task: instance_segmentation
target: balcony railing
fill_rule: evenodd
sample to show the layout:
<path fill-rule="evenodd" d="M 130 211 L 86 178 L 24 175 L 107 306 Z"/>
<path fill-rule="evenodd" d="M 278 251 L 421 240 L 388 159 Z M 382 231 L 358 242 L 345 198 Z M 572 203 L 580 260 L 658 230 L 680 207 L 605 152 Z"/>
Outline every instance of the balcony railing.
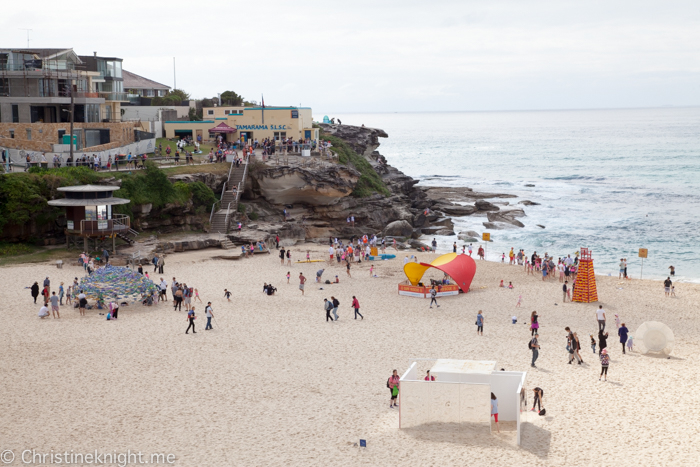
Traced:
<path fill-rule="evenodd" d="M 120 92 L 100 92 L 98 97 L 103 97 L 107 101 L 115 101 L 128 102 L 130 99 L 128 93 Z"/>
<path fill-rule="evenodd" d="M 81 220 L 79 224 L 79 230 L 75 229 L 71 231 L 77 232 L 83 235 L 92 235 L 101 234 L 105 236 L 115 233 L 125 233 L 129 231 L 130 227 L 130 219 L 127 215 L 112 213 L 112 219 L 106 220 Z"/>

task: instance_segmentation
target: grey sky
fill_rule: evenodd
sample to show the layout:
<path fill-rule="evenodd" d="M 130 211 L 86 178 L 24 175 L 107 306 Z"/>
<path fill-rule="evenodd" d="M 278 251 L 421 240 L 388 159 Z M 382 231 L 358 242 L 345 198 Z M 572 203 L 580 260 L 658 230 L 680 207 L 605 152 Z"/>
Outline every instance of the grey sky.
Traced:
<path fill-rule="evenodd" d="M 30 47 L 74 47 L 78 53 L 123 57 L 125 69 L 166 84 L 173 84 L 172 57 L 177 59 L 177 84 L 195 97 L 209 97 L 228 88 L 257 101 L 264 92 L 266 105 L 310 105 L 319 112 L 380 111 L 482 110 L 700 105 L 700 3 L 693 1 L 450 1 L 243 1 L 217 0 L 150 2 L 126 0 L 114 5 L 91 1 L 69 2 L 59 8 L 54 1 L 36 0 L 32 2 L 13 2 L 0 19 L 0 44 L 4 47 L 26 47 L 26 32 L 17 28 L 32 28 Z"/>

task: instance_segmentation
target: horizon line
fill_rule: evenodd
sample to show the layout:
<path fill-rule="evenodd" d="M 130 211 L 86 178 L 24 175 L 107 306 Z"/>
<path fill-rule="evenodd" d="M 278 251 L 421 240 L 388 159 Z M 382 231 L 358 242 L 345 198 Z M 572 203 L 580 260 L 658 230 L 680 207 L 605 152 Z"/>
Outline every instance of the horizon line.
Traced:
<path fill-rule="evenodd" d="M 700 104 L 682 106 L 681 105 L 670 105 L 656 106 L 626 107 L 601 107 L 579 108 L 558 108 L 536 109 L 512 109 L 490 110 L 414 110 L 392 111 L 333 111 L 333 113 L 348 114 L 364 114 L 401 113 L 466 113 L 470 112 L 477 113 L 500 112 L 540 112 L 563 111 L 584 111 L 607 110 L 632 110 L 655 109 L 676 109 L 699 108 Z M 332 113 L 328 111 L 323 113 Z"/>

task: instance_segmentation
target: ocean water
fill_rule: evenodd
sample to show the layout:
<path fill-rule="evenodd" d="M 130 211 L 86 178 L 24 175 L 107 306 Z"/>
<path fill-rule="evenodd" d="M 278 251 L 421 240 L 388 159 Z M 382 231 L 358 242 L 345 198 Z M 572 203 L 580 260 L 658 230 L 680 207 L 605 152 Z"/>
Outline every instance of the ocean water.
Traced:
<path fill-rule="evenodd" d="M 493 242 L 488 244 L 488 259 L 497 260 L 512 247 L 563 257 L 585 247 L 592 249 L 596 274 L 617 274 L 620 257 L 628 258 L 628 274 L 639 279 L 643 263 L 638 256 L 638 248 L 648 248 L 649 254 L 643 265 L 643 278 L 665 279 L 670 265 L 676 266 L 676 280 L 700 282 L 700 108 L 658 108 L 648 109 L 488 112 L 331 114 L 347 124 L 383 128 L 390 137 L 381 141 L 380 151 L 392 165 L 420 181 L 420 185 L 469 187 L 473 190 L 514 194 L 519 198 L 501 200 L 514 205 L 525 198 L 542 205 L 523 207 L 528 217 L 520 218 L 526 228 L 491 231 Z M 455 231 L 472 230 L 483 233 L 485 217 L 455 218 Z M 450 251 L 455 237 L 438 237 L 440 248 Z"/>

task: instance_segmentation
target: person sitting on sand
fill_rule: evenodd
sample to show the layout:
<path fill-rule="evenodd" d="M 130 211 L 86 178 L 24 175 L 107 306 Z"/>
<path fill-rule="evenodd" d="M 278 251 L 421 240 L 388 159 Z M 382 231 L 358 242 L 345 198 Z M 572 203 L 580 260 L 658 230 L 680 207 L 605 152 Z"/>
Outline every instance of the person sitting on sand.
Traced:
<path fill-rule="evenodd" d="M 500 282 L 499 286 L 500 288 L 504 288 L 505 286 L 504 287 L 504 282 L 503 278 Z"/>
<path fill-rule="evenodd" d="M 426 381 L 434 381 L 437 379 L 434 376 L 430 375 L 430 370 L 427 370 L 427 373 L 424 379 Z"/>
<path fill-rule="evenodd" d="M 508 288 L 512 290 L 514 287 L 512 283 L 513 282 L 509 282 L 509 284 Z"/>

